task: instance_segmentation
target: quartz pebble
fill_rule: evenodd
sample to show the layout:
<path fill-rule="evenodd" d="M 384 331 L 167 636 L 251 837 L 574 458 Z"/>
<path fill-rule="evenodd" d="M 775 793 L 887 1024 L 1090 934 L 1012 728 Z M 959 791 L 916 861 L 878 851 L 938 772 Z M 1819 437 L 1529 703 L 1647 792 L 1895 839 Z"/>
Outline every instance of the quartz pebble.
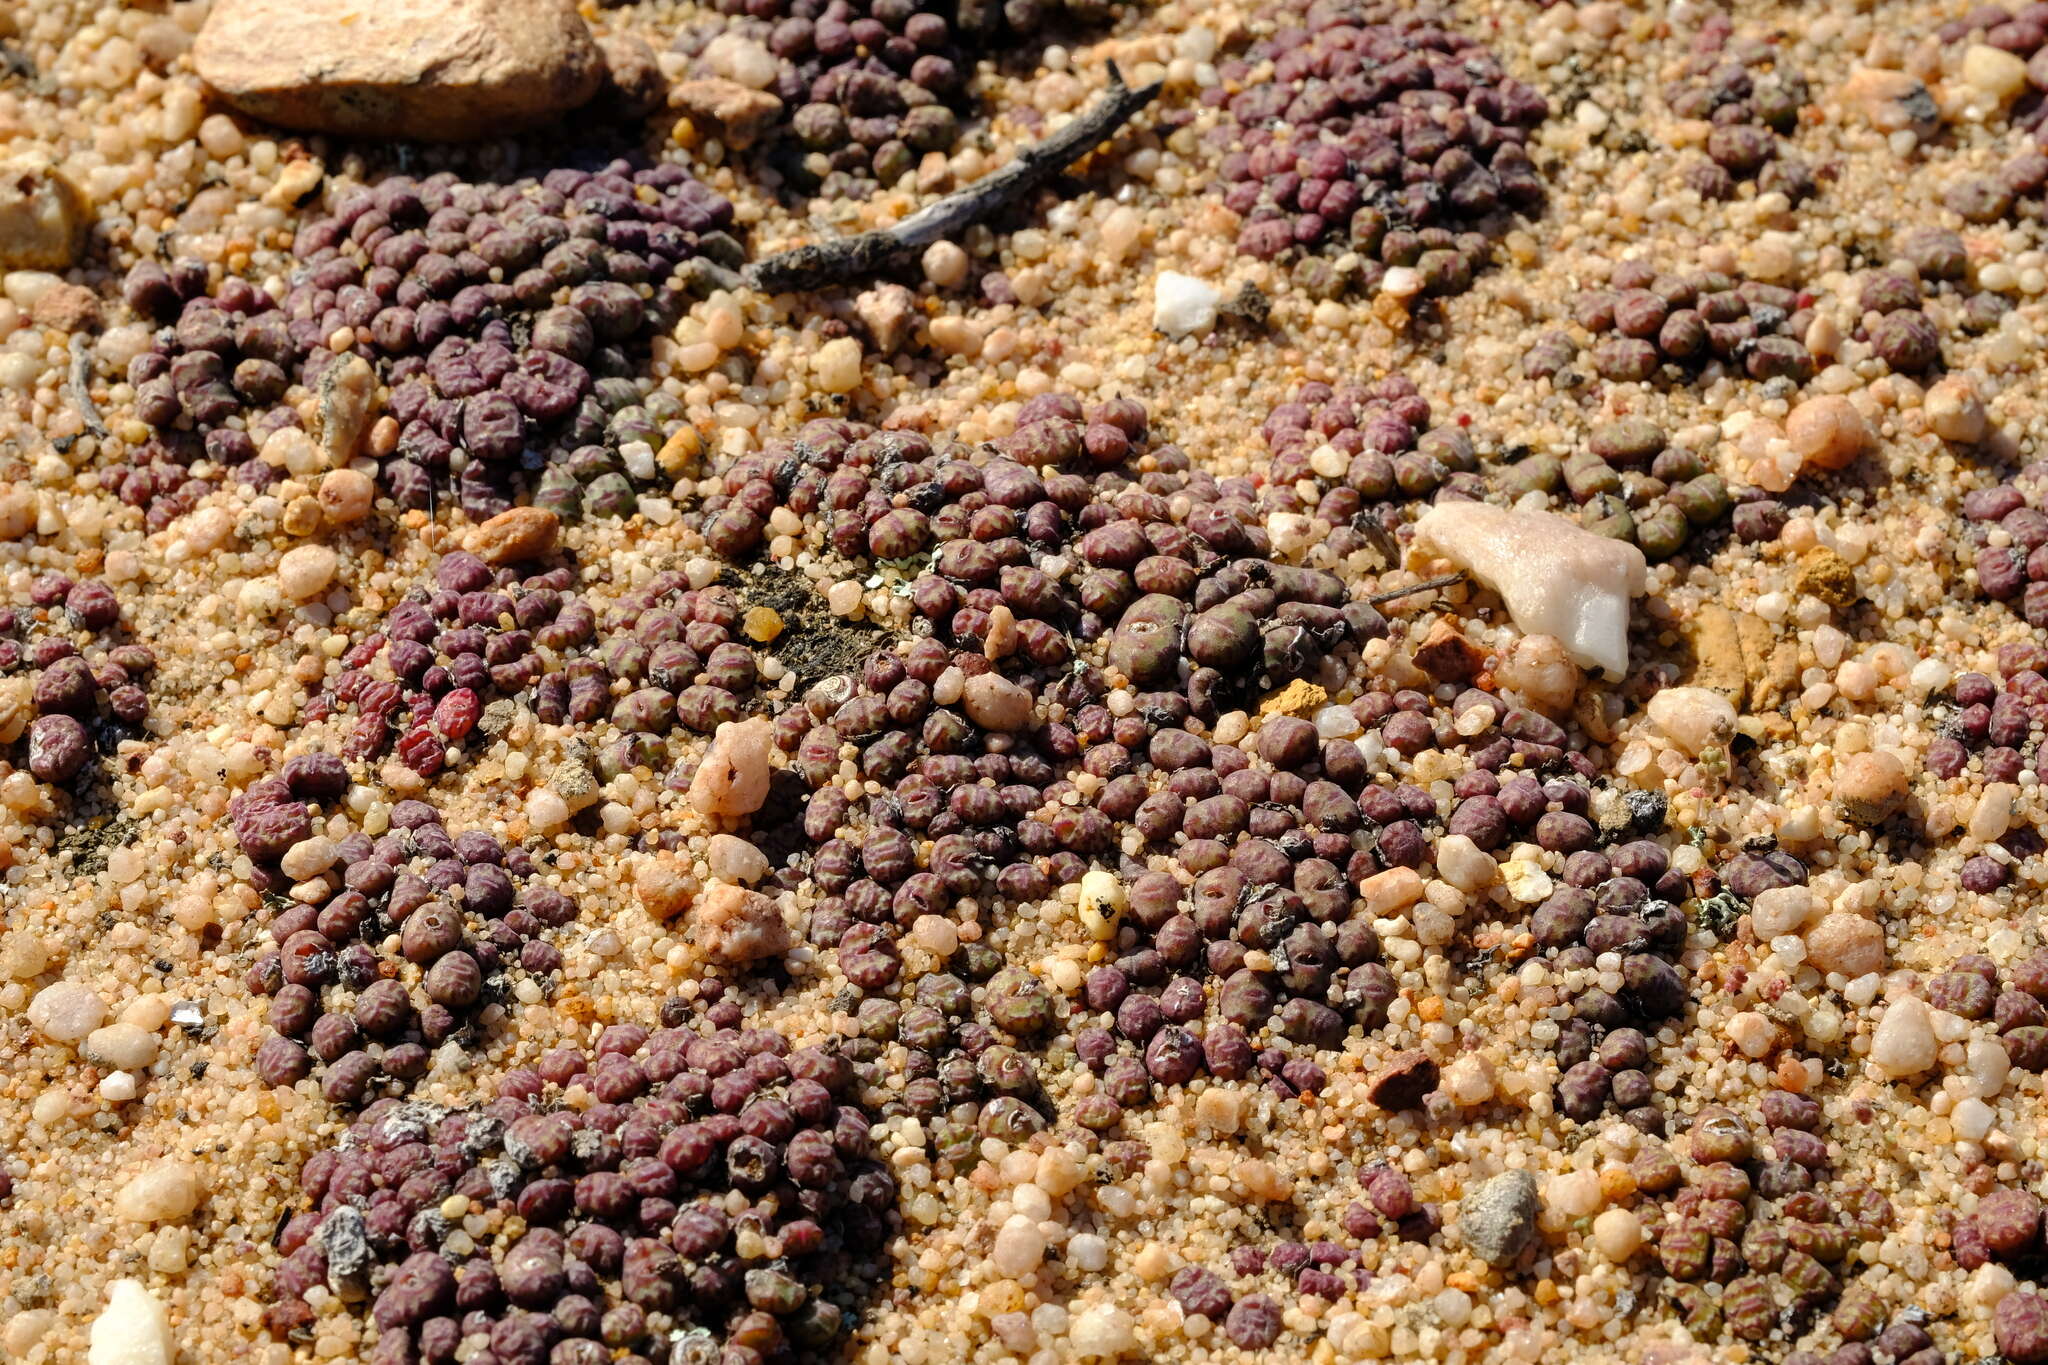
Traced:
<path fill-rule="evenodd" d="M 82 1051 L 87 1058 L 101 1065 L 121 1070 L 136 1070 L 148 1067 L 156 1060 L 161 1042 L 156 1034 L 133 1023 L 120 1021 L 94 1030 L 86 1038 Z"/>
<path fill-rule="evenodd" d="M 1137 1345 L 1133 1321 L 1125 1311 L 1113 1305 L 1104 1304 L 1086 1309 L 1075 1316 L 1070 1326 L 1068 1340 L 1075 1353 L 1082 1359 L 1114 1360 L 1132 1350 Z"/>
<path fill-rule="evenodd" d="M 1592 1231 L 1594 1243 L 1608 1260 L 1618 1265 L 1626 1263 L 1643 1242 L 1643 1231 L 1639 1217 L 1634 1211 L 1622 1208 L 1609 1208 L 1599 1213 L 1593 1222 Z"/>
<path fill-rule="evenodd" d="M 1917 1075 L 1933 1067 L 1937 1057 L 1938 1044 L 1928 1006 L 1916 997 L 1906 996 L 1895 1001 L 1885 1009 L 1871 1040 L 1870 1059 L 1886 1076 L 1897 1079 Z"/>
<path fill-rule="evenodd" d="M 1036 1271 L 1044 1257 L 1046 1244 L 1035 1222 L 1022 1214 L 1016 1214 L 1009 1219 L 997 1234 L 991 1254 L 991 1263 L 998 1272 L 1011 1278 L 1023 1277 Z"/>
<path fill-rule="evenodd" d="M 785 953 L 791 945 L 791 937 L 776 902 L 763 894 L 727 883 L 713 882 L 697 896 L 690 909 L 690 924 L 700 943 L 713 958 L 727 962 L 748 962 Z"/>
<path fill-rule="evenodd" d="M 1023 687 L 996 674 L 986 673 L 967 679 L 961 701 L 971 720 L 985 729 L 998 732 L 1016 731 L 1028 724 L 1031 714 L 1031 696 Z"/>
<path fill-rule="evenodd" d="M 1874 436 L 1864 418 L 1847 398 L 1837 395 L 1824 395 L 1804 400 L 1786 418 L 1785 433 L 1794 451 L 1808 464 L 1819 469 L 1832 471 L 1843 469 L 1874 446 Z"/>
<path fill-rule="evenodd" d="M 552 512 L 535 507 L 516 507 L 497 514 L 469 532 L 465 548 L 491 565 L 515 564 L 543 558 L 554 550 L 560 530 L 560 518 Z"/>
<path fill-rule="evenodd" d="M 1475 501 L 1436 503 L 1416 525 L 1416 540 L 1433 546 L 1501 593 L 1516 623 L 1524 632 L 1556 636 L 1578 664 L 1601 668 L 1616 679 L 1626 671 L 1630 600 L 1645 591 L 1647 564 L 1640 549 L 1586 531 L 1554 514 L 1503 510 Z"/>
<path fill-rule="evenodd" d="M 1175 338 L 1207 333 L 1216 323 L 1221 293 L 1203 281 L 1175 271 L 1163 271 L 1156 279 L 1153 324 L 1158 331 Z"/>
<path fill-rule="evenodd" d="M 29 1022 L 51 1041 L 68 1044 L 78 1043 L 100 1027 L 107 1015 L 107 1006 L 100 996 L 80 983 L 60 981 L 42 989 L 29 1004 L 27 1014 Z"/>
<path fill-rule="evenodd" d="M 603 85 L 604 64 L 591 34 L 573 7 L 558 0 L 400 0 L 368 12 L 326 0 L 223 0 L 213 8 L 191 52 L 201 78 L 233 106 L 257 119 L 294 128 L 372 138 L 462 139 L 498 136 L 550 120 L 589 101 Z"/>
<path fill-rule="evenodd" d="M 716 834 L 706 844 L 706 860 L 713 877 L 728 881 L 750 883 L 758 881 L 770 871 L 767 857 L 753 844 L 734 835 Z"/>
<path fill-rule="evenodd" d="M 324 593 L 333 580 L 339 564 L 338 556 L 332 548 L 322 545 L 301 545 L 286 552 L 279 562 L 277 570 L 278 584 L 288 598 L 296 602 L 306 602 Z"/>
<path fill-rule="evenodd" d="M 714 734 L 712 744 L 690 785 L 689 796 L 691 807 L 706 815 L 743 816 L 758 810 L 767 798 L 770 776 L 770 754 L 774 745 L 772 725 L 767 719 L 759 717 L 721 724 Z"/>
<path fill-rule="evenodd" d="M 850 392 L 859 384 L 862 357 L 860 343 L 851 337 L 842 337 L 823 344 L 811 358 L 811 367 L 817 383 L 826 393 L 841 394 Z"/>
<path fill-rule="evenodd" d="M 172 1365 L 177 1353 L 165 1307 L 140 1280 L 126 1278 L 114 1280 L 108 1287 L 105 1304 L 91 1325 L 86 1365 Z"/>
<path fill-rule="evenodd" d="M 1852 978 L 1883 969 L 1885 958 L 1884 932 L 1880 924 L 1856 914 L 1838 911 L 1824 915 L 1809 931 L 1806 938 L 1808 957 L 1818 969 Z"/>
<path fill-rule="evenodd" d="M 1664 689 L 1651 698 L 1648 708 L 1649 720 L 1689 755 L 1698 756 L 1710 748 L 1725 746 L 1734 735 L 1737 716 L 1733 705 L 1726 697 L 1701 687 L 1674 687 Z"/>
<path fill-rule="evenodd" d="M 203 1196 L 203 1187 L 197 1172 L 185 1163 L 170 1161 L 153 1167 L 133 1177 L 122 1187 L 113 1204 L 118 1217 L 134 1222 L 159 1223 L 182 1219 L 195 1209 Z"/>
<path fill-rule="evenodd" d="M 1881 824 L 1901 809 L 1907 796 L 1907 775 L 1904 765 L 1892 754 L 1880 752 L 1866 752 L 1850 756 L 1838 769 L 1834 782 L 1834 795 L 1844 818 L 1856 824 L 1869 826 Z"/>
<path fill-rule="evenodd" d="M 0 270 L 60 270 L 68 268 L 82 251 L 91 220 L 85 195 L 64 170 L 43 156 L 18 156 L 0 164 Z"/>

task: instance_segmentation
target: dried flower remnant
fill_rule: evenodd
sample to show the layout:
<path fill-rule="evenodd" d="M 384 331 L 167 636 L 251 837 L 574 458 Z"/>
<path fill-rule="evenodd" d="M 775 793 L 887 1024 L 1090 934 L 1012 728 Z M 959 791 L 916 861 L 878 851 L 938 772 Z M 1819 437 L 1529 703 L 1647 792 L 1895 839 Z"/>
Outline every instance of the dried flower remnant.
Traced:
<path fill-rule="evenodd" d="M 1319 2 L 1238 59 L 1218 65 L 1222 80 L 1202 95 L 1229 115 L 1212 136 L 1222 152 L 1226 205 L 1243 219 L 1238 248 L 1263 260 L 1307 252 L 1354 253 L 1363 262 L 1349 281 L 1304 263 L 1316 290 L 1399 288 L 1406 295 L 1460 293 L 1491 257 L 1491 240 L 1514 213 L 1538 210 L 1544 189 L 1525 147 L 1531 131 L 1549 112 L 1544 96 L 1508 76 L 1485 45 L 1450 28 L 1440 13 L 1388 5 Z"/>
<path fill-rule="evenodd" d="M 1103 97 L 1048 138 L 1021 151 L 1001 169 L 891 225 L 848 237 L 794 247 L 751 265 L 746 276 L 758 288 L 772 292 L 817 288 L 870 275 L 906 261 L 913 253 L 957 237 L 995 217 L 1108 140 L 1161 91 L 1161 82 L 1134 89 L 1126 85 L 1114 61 L 1108 64 L 1110 84 Z"/>

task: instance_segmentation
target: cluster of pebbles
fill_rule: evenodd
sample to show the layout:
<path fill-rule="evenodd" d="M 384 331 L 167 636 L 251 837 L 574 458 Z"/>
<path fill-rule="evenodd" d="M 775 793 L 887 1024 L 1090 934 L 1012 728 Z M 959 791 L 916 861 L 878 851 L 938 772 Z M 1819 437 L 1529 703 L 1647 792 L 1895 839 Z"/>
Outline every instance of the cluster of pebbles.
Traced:
<path fill-rule="evenodd" d="M 617 473 L 620 419 L 640 396 L 630 381 L 650 338 L 671 328 L 688 306 L 688 265 L 735 257 L 731 205 L 673 163 L 637 169 L 620 161 L 594 173 L 567 169 L 503 184 L 469 184 L 448 171 L 423 178 L 392 176 L 354 192 L 298 229 L 285 273 L 260 282 L 230 275 L 215 283 L 203 261 L 138 262 L 122 287 L 131 308 L 164 326 L 128 367 L 137 416 L 158 433 L 128 463 L 101 476 L 159 526 L 188 510 L 222 477 L 258 488 L 339 466 L 360 439 L 370 388 L 389 385 L 390 401 L 368 438 L 385 492 L 402 508 L 427 508 L 446 495 L 477 521 L 509 508 L 518 489 L 559 466 L 555 483 L 572 487 Z M 605 490 L 593 485 L 589 501 L 603 511 Z"/>

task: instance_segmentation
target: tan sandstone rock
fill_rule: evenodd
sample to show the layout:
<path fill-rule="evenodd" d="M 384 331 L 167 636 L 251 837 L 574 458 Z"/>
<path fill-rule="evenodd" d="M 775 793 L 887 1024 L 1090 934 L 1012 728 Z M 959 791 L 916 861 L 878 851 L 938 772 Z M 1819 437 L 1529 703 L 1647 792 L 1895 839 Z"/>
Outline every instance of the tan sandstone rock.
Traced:
<path fill-rule="evenodd" d="M 722 128 L 726 144 L 741 150 L 751 145 L 782 112 L 782 102 L 772 94 L 717 76 L 684 81 L 673 87 L 669 95 L 669 104 L 697 119 L 710 121 Z"/>
<path fill-rule="evenodd" d="M 287 127 L 365 137 L 453 141 L 496 136 L 549 121 L 591 100 L 606 80 L 604 59 L 572 0 L 217 0 L 191 51 L 195 67 L 205 82 L 242 113 Z"/>
<path fill-rule="evenodd" d="M 792 940 L 777 903 L 763 894 L 730 883 L 712 882 L 696 897 L 689 918 L 700 946 L 714 959 L 729 962 L 744 962 L 780 955 L 790 948 Z"/>
<path fill-rule="evenodd" d="M 89 205 L 80 189 L 47 158 L 28 156 L 0 163 L 0 269 L 62 270 L 72 265 L 82 250 L 90 222 Z"/>

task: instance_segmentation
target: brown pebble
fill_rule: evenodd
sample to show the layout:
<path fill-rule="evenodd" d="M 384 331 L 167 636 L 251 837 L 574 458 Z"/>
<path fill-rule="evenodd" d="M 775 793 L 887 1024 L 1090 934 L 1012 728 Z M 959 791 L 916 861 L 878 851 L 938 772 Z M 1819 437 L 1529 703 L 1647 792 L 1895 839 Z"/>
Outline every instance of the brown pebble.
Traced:
<path fill-rule="evenodd" d="M 1435 1089 L 1439 1080 L 1439 1066 L 1428 1054 L 1419 1050 L 1409 1050 L 1396 1055 L 1370 1082 L 1366 1097 L 1378 1107 L 1391 1113 L 1419 1107 L 1425 1097 Z"/>
<path fill-rule="evenodd" d="M 32 318 L 38 325 L 67 333 L 94 331 L 100 327 L 102 315 L 98 297 L 89 289 L 79 285 L 63 284 L 51 288 L 36 302 L 32 311 Z"/>
<path fill-rule="evenodd" d="M 1415 663 L 1440 682 L 1470 682 L 1484 666 L 1486 656 L 1484 651 L 1471 642 L 1451 620 L 1440 617 L 1432 626 L 1425 641 L 1414 653 Z"/>
<path fill-rule="evenodd" d="M 1814 597 L 1837 610 L 1845 609 L 1856 601 L 1859 594 L 1853 570 L 1838 552 L 1823 546 L 1818 546 L 1808 551 L 1802 558 L 1795 574 L 1794 587 L 1797 592 Z"/>
<path fill-rule="evenodd" d="M 557 543 L 560 526 L 559 518 L 553 512 L 528 506 L 513 508 L 494 516 L 470 532 L 465 543 L 468 550 L 492 565 L 504 565 L 537 559 L 551 552 Z"/>
<path fill-rule="evenodd" d="M 1903 805 L 1907 790 L 1907 775 L 1903 764 L 1888 752 L 1866 752 L 1853 755 L 1837 767 L 1834 796 L 1844 818 L 1858 825 L 1875 826 L 1896 814 Z"/>

